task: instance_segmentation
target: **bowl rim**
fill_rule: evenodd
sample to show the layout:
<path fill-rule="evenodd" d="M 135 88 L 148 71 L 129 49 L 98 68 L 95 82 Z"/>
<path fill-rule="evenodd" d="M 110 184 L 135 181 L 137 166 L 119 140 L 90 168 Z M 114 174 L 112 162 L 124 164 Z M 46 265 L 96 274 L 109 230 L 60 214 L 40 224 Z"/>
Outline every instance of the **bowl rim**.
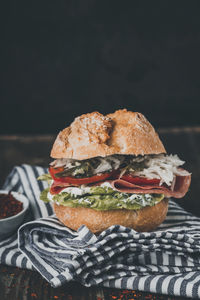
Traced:
<path fill-rule="evenodd" d="M 0 194 L 8 194 L 10 191 L 11 193 L 16 199 L 17 200 L 23 203 L 24 204 L 23 207 L 22 211 L 21 211 L 17 214 L 16 215 L 5 218 L 0 219 L 0 223 L 3 222 L 5 222 L 16 218 L 22 215 L 28 210 L 29 206 L 29 201 L 27 197 L 23 194 L 15 191 L 11 191 L 5 190 L 0 189 Z M 20 200 L 21 197 L 24 201 Z"/>

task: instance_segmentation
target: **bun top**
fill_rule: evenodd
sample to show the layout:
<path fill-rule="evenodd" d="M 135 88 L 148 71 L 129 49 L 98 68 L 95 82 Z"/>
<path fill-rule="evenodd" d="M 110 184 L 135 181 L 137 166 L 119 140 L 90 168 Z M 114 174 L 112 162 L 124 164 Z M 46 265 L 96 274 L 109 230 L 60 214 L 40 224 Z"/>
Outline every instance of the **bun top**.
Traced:
<path fill-rule="evenodd" d="M 98 156 L 104 157 L 110 155 L 116 154 L 139 155 L 155 154 L 166 153 L 165 149 L 157 134 L 152 126 L 148 121 L 141 113 L 128 111 L 124 109 L 104 116 L 98 112 L 94 112 L 82 115 L 76 118 L 69 127 L 66 128 L 59 133 L 53 145 L 51 152 L 51 158 L 70 158 L 80 160 L 87 159 Z"/>

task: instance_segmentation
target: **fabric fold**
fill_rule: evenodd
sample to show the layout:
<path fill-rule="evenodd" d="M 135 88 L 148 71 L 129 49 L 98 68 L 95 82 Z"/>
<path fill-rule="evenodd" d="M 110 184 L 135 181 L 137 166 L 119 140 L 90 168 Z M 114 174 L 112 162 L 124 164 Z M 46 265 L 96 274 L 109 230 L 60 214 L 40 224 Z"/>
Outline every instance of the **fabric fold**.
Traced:
<path fill-rule="evenodd" d="M 24 193 L 29 199 L 32 213 L 32 220 L 22 225 L 18 232 L 18 239 L 16 234 L 0 242 L 0 263 L 36 270 L 55 288 L 73 280 L 77 281 L 88 287 L 96 285 L 127 289 L 132 289 L 176 296 L 200 298 L 200 218 L 196 217 L 182 209 L 178 204 L 170 200 L 169 209 L 166 219 L 155 232 L 138 233 L 132 229 L 117 225 L 111 227 L 98 235 L 94 234 L 85 226 L 80 227 L 78 231 L 74 231 L 61 224 L 54 214 L 50 203 L 46 204 L 39 200 L 40 191 L 45 188 L 45 184 L 37 181 L 37 176 L 47 171 L 44 168 L 26 165 L 15 167 L 7 179 L 3 188 L 7 190 L 13 190 Z"/>

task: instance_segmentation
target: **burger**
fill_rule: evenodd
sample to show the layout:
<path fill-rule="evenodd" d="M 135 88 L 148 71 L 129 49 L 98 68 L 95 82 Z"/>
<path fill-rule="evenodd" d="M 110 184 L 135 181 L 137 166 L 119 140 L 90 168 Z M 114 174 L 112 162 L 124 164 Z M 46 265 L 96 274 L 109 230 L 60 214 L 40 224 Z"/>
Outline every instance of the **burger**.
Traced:
<path fill-rule="evenodd" d="M 141 113 L 128 111 L 124 109 L 104 116 L 98 112 L 87 113 L 75 118 L 71 125 L 60 132 L 53 145 L 51 152 L 52 161 L 49 167 L 49 173 L 39 178 L 48 181 L 49 187 L 41 193 L 41 201 L 51 201 L 56 215 L 61 222 L 71 229 L 76 230 L 82 225 L 86 225 L 92 232 L 99 233 L 111 226 L 116 224 L 132 228 L 138 232 L 147 231 L 152 231 L 164 221 L 168 208 L 169 197 L 181 198 L 187 193 L 192 175 L 181 167 L 185 163 L 176 155 L 168 155 L 158 135 L 150 123 Z"/>

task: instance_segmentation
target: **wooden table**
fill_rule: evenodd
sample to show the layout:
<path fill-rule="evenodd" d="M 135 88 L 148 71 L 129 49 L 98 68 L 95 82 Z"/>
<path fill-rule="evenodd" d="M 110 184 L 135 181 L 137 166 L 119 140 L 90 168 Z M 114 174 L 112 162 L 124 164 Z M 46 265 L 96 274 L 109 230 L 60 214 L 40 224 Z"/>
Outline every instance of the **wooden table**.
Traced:
<path fill-rule="evenodd" d="M 60 288 L 54 289 L 43 279 L 39 273 L 27 270 L 23 270 L 18 268 L 0 265 L 0 300 L 28 300 L 32 299 L 47 300 L 63 299 L 72 300 L 78 299 L 89 300 L 98 299 L 96 300 L 119 299 L 166 299 L 170 300 L 175 299 L 184 299 L 177 297 L 171 297 L 163 295 L 152 294 L 135 291 L 112 289 L 98 287 L 86 288 L 75 282 L 66 285 Z M 200 202 L 199 198 L 200 192 L 200 127 L 193 128 L 182 128 L 160 129 L 159 133 L 168 153 L 178 154 L 182 159 L 186 161 L 185 168 L 192 172 L 192 182 L 190 190 L 184 198 L 178 201 L 185 209 L 200 217 Z M 25 163 L 44 166 L 47 166 L 50 160 L 49 155 L 52 144 L 56 136 L 51 135 L 37 136 L 0 136 L 0 185 L 2 185 L 6 177 L 11 170 L 13 166 Z"/>

